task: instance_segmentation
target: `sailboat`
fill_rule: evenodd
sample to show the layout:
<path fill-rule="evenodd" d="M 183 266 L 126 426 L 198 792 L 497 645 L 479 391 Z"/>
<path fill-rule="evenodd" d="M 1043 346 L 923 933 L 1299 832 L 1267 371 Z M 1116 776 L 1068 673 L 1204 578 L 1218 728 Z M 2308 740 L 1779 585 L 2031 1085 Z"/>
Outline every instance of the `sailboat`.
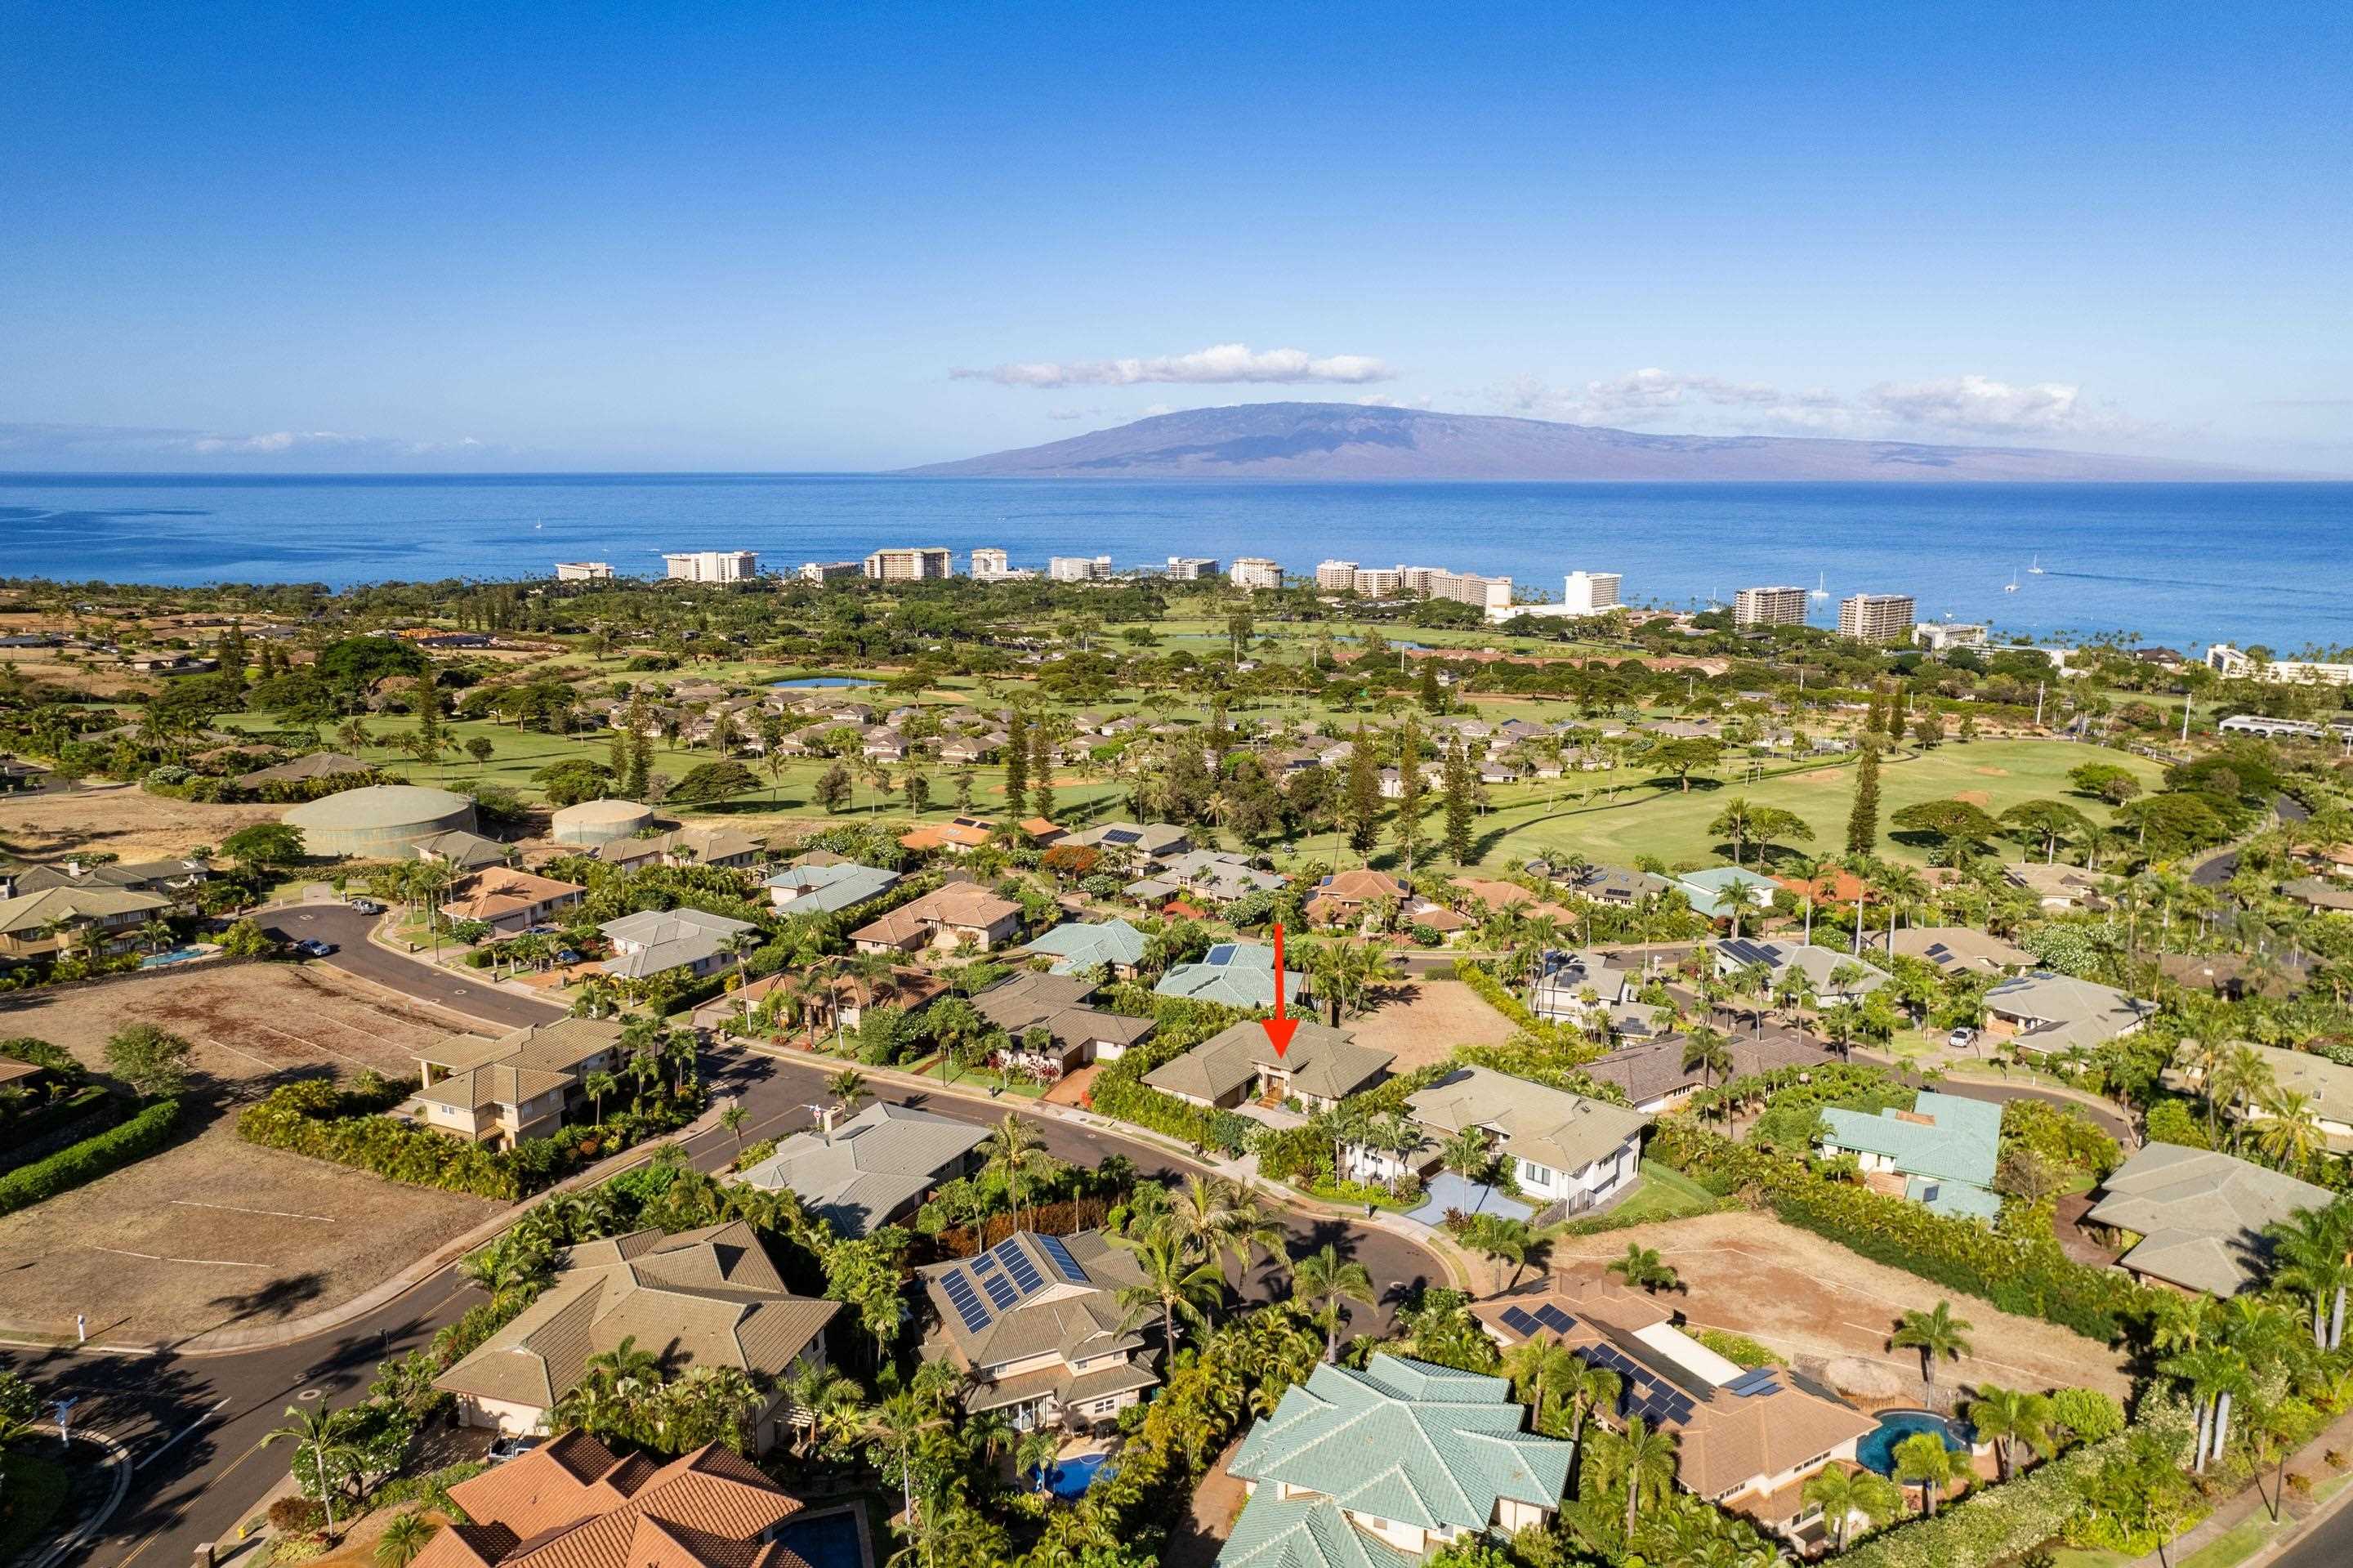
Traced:
<path fill-rule="evenodd" d="M 1827 601 L 1831 597 L 1826 588 L 1826 573 L 1818 573 L 1818 587 L 1809 594 L 1810 599 L 1816 601 Z"/>
<path fill-rule="evenodd" d="M 2014 593 L 2019 591 L 2019 584 L 2016 573 L 2014 569 L 2012 578 L 2004 587 L 2004 592 Z"/>
<path fill-rule="evenodd" d="M 2040 567 L 2039 560 L 2039 553 L 2033 557 L 2032 562 L 2028 569 L 2029 575 L 2045 575 L 2045 569 Z"/>

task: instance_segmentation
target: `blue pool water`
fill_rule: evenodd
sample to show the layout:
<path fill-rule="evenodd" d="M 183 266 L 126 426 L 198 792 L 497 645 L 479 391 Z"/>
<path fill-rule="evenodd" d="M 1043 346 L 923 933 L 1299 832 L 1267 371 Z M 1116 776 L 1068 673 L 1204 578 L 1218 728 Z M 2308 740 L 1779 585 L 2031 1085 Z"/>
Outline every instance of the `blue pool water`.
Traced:
<path fill-rule="evenodd" d="M 1967 1424 L 1949 1420 L 1922 1411 L 1898 1411 L 1883 1414 L 1876 1427 L 1858 1441 L 1857 1462 L 1882 1475 L 1891 1475 L 1894 1468 L 1894 1449 L 1905 1438 L 1920 1432 L 1934 1432 L 1942 1436 L 1947 1450 L 1963 1451 L 1970 1447 L 1975 1433 Z"/>
<path fill-rule="evenodd" d="M 837 688 L 869 687 L 880 683 L 855 678 L 826 676 L 784 680 L 772 683 L 772 686 L 781 689 Z"/>
<path fill-rule="evenodd" d="M 862 1568 L 858 1529 L 853 1514 L 846 1510 L 837 1510 L 789 1522 L 778 1531 L 777 1542 L 808 1564 L 810 1568 Z"/>
<path fill-rule="evenodd" d="M 195 960 L 213 956 L 212 950 L 189 948 L 182 948 L 143 958 L 139 965 L 142 969 L 164 967 Z"/>
<path fill-rule="evenodd" d="M 1109 1456 L 1104 1454 L 1092 1454 L 1058 1462 L 1049 1468 L 1046 1474 L 1045 1489 L 1053 1496 L 1067 1500 L 1074 1500 L 1084 1495 L 1100 1474 L 1107 1474 L 1106 1465 Z M 1033 1470 L 1029 1478 L 1034 1485 L 1036 1474 Z"/>

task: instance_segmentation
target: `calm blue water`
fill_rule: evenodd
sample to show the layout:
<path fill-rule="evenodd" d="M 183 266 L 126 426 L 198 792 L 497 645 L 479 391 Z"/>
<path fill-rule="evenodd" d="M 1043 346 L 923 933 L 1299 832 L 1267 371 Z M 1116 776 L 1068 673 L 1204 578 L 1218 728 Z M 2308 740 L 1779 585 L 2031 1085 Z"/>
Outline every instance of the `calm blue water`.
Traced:
<path fill-rule="evenodd" d="M 825 475 L 307 477 L 0 476 L 0 575 L 186 583 L 225 580 L 353 582 L 543 575 L 557 559 L 604 558 L 624 572 L 657 573 L 665 549 L 751 547 L 770 569 L 906 545 L 999 546 L 1029 566 L 1052 554 L 1110 554 L 1124 566 L 1183 555 L 1271 555 L 1299 571 L 1327 556 L 1503 573 L 1554 591 L 1569 568 L 1622 571 L 1629 600 L 1685 604 L 1749 584 L 1825 582 L 1830 591 L 1912 591 L 1925 617 L 1979 620 L 2040 637 L 2129 629 L 2170 645 L 2261 641 L 2279 651 L 2353 645 L 2353 484 L 2189 485 L 1867 485 L 1326 484 L 911 479 Z"/>
<path fill-rule="evenodd" d="M 777 1542 L 813 1568 L 861 1568 L 862 1560 L 859 1543 L 858 1526 L 851 1512 L 838 1510 L 786 1522 L 777 1532 Z"/>
<path fill-rule="evenodd" d="M 1067 1501 L 1075 1500 L 1083 1496 L 1100 1474 L 1109 1474 L 1107 1454 L 1092 1454 L 1057 1462 L 1046 1473 L 1045 1489 L 1051 1495 Z M 1034 1486 L 1037 1471 L 1028 1472 L 1026 1478 Z"/>
<path fill-rule="evenodd" d="M 1896 1412 L 1882 1416 L 1877 1426 L 1860 1439 L 1857 1447 L 1857 1463 L 1883 1475 L 1893 1475 L 1894 1447 L 1905 1438 L 1920 1432 L 1934 1432 L 1941 1436 L 1948 1451 L 1957 1452 L 1969 1448 L 1973 1432 L 1966 1424 L 1949 1421 L 1926 1412 Z"/>

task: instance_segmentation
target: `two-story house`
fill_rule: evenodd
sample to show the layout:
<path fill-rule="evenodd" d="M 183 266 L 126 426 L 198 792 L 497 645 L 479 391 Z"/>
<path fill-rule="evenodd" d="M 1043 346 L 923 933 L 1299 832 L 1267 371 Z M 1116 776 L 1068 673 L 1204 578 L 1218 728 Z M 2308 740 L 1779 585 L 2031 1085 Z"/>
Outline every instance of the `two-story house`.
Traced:
<path fill-rule="evenodd" d="M 927 948 L 990 950 L 1019 934 L 1022 906 L 974 883 L 950 883 L 892 910 L 849 934 L 858 951 L 872 953 L 914 952 Z"/>
<path fill-rule="evenodd" d="M 452 896 L 442 906 L 442 916 L 452 922 L 480 921 L 490 926 L 496 936 L 514 936 L 554 918 L 559 913 L 578 904 L 586 892 L 585 886 L 505 866 L 495 866 L 477 872 L 452 889 Z"/>
<path fill-rule="evenodd" d="M 1440 1163 L 1442 1143 L 1471 1128 L 1484 1135 L 1524 1195 L 1539 1206 L 1538 1220 L 1546 1224 L 1599 1207 L 1619 1197 L 1639 1177 L 1641 1140 L 1651 1118 L 1643 1113 L 1482 1067 L 1463 1067 L 1407 1099 L 1406 1114 L 1429 1135 L 1429 1141 L 1415 1153 L 1351 1150 L 1352 1172 L 1358 1180 L 1383 1181 L 1431 1169 Z"/>
<path fill-rule="evenodd" d="M 421 1086 L 401 1109 L 429 1128 L 473 1142 L 491 1141 L 502 1148 L 552 1133 L 570 1112 L 588 1100 L 583 1085 L 588 1074 L 613 1070 L 620 1056 L 621 1025 L 610 1020 L 568 1018 L 525 1027 L 493 1039 L 456 1034 L 417 1052 Z"/>
<path fill-rule="evenodd" d="M 118 887 L 55 887 L 0 900 L 0 961 L 43 961 L 68 953 L 114 957 L 132 948 L 143 924 L 164 915 L 173 906 L 164 897 Z"/>
<path fill-rule="evenodd" d="M 177 914 L 194 914 L 197 909 L 196 894 L 210 876 L 209 865 L 202 860 L 188 858 L 153 862 L 90 863 L 73 858 L 58 866 L 35 866 L 15 874 L 0 874 L 0 895 L 13 895 L 60 889 L 111 889 L 143 894 L 166 900 Z"/>
<path fill-rule="evenodd" d="M 926 1357 L 944 1357 L 969 1375 L 962 1401 L 967 1414 L 1003 1410 L 1018 1430 L 1050 1425 L 1084 1430 L 1108 1422 L 1160 1381 L 1149 1364 L 1148 1341 L 1128 1321 L 1117 1292 L 1143 1282 L 1137 1264 L 1099 1232 L 1088 1231 L 1060 1238 L 1019 1231 L 977 1256 L 918 1269 L 937 1328 L 925 1342 Z"/>
<path fill-rule="evenodd" d="M 1444 1548 L 1543 1524 L 1561 1507 L 1574 1450 L 1570 1443 L 1523 1430 L 1526 1409 L 1513 1398 L 1508 1381 L 1377 1352 L 1361 1372 L 1327 1363 L 1286 1391 L 1273 1412 L 1254 1424 L 1229 1461 L 1229 1473 L 1242 1480 L 1250 1499 L 1216 1561 L 1219 1568 L 1354 1568 L 1426 1562 Z"/>

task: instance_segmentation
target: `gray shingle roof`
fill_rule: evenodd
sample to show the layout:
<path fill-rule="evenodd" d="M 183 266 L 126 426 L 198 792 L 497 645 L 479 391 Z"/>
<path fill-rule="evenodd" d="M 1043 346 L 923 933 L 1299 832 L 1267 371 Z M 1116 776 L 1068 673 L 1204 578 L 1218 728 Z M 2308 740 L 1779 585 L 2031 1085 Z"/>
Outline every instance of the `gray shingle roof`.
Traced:
<path fill-rule="evenodd" d="M 1246 1022 L 1236 1024 L 1148 1074 L 1145 1081 L 1154 1087 L 1209 1101 L 1224 1098 L 1264 1072 L 1275 1069 L 1289 1073 L 1295 1091 L 1321 1098 L 1337 1100 L 1368 1086 L 1385 1074 L 1395 1058 L 1391 1053 L 1356 1044 L 1348 1033 L 1301 1021 L 1285 1053 L 1278 1054 L 1261 1023 Z"/>
<path fill-rule="evenodd" d="M 860 1236 L 887 1221 L 899 1208 L 928 1189 L 987 1136 L 980 1128 L 916 1109 L 877 1101 L 832 1132 L 830 1143 L 819 1132 L 802 1132 L 785 1139 L 769 1158 L 744 1170 L 737 1180 L 765 1190 L 790 1189 L 844 1235 Z"/>
<path fill-rule="evenodd" d="M 1466 1067 L 1409 1097 L 1407 1104 L 1415 1120 L 1441 1135 L 1451 1135 L 1470 1127 L 1492 1128 L 1502 1135 L 1504 1154 L 1571 1174 L 1611 1155 L 1651 1123 L 1646 1114 L 1482 1067 Z"/>
<path fill-rule="evenodd" d="M 2154 1142 L 2137 1153 L 2103 1182 L 2103 1198 L 2085 1216 L 2094 1223 L 2137 1232 L 2145 1238 L 2120 1260 L 2120 1266 L 2177 1285 L 2228 1298 L 2254 1284 L 2263 1271 L 2263 1229 L 2302 1209 L 2326 1208 L 2334 1195 L 2325 1189 L 2221 1153 Z"/>

